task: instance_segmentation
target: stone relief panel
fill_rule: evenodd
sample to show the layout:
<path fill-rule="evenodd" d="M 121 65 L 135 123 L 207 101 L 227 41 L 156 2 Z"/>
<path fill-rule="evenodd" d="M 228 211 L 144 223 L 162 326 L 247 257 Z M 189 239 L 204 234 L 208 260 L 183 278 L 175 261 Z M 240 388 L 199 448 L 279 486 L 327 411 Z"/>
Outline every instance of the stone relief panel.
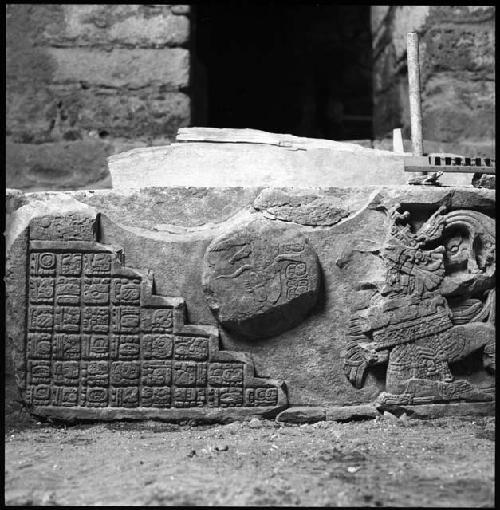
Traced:
<path fill-rule="evenodd" d="M 466 210 L 447 211 L 445 206 L 441 207 L 414 233 L 410 223 L 410 213 L 397 206 L 390 212 L 390 227 L 382 255 L 386 268 L 385 283 L 373 282 L 374 292 L 368 307 L 352 311 L 350 319 L 344 356 L 344 371 L 350 382 L 357 388 L 362 387 L 367 370 L 376 365 L 386 364 L 386 391 L 378 397 L 381 404 L 412 404 L 457 401 L 494 401 L 494 378 L 486 375 L 495 373 L 495 221 L 481 212 Z M 483 384 L 473 384 L 466 379 L 456 378 L 452 372 L 453 363 L 463 360 L 473 353 L 481 353 L 485 376 Z"/>
<path fill-rule="evenodd" d="M 52 416 L 57 416 L 57 408 L 86 409 L 90 416 L 101 417 L 107 408 L 124 408 L 136 410 L 139 417 L 145 408 L 171 409 L 181 408 L 281 406 L 287 403 L 283 383 L 270 379 L 256 377 L 251 358 L 244 353 L 220 351 L 218 329 L 211 326 L 185 324 L 185 303 L 182 298 L 157 296 L 152 293 L 152 276 L 145 276 L 123 265 L 119 250 L 96 241 L 96 219 L 76 215 L 48 216 L 33 219 L 30 224 L 28 253 L 29 269 L 27 304 L 28 320 L 25 342 L 25 372 L 20 379 L 26 403 L 43 414 L 43 408 L 52 408 Z"/>
<path fill-rule="evenodd" d="M 276 335 L 299 324 L 315 305 L 319 293 L 320 283 L 320 273 L 317 255 L 305 237 L 295 229 L 270 225 L 268 221 L 259 219 L 237 228 L 213 240 L 205 253 L 203 275 L 203 288 L 208 304 L 219 322 L 224 328 L 250 339 L 259 339 Z"/>

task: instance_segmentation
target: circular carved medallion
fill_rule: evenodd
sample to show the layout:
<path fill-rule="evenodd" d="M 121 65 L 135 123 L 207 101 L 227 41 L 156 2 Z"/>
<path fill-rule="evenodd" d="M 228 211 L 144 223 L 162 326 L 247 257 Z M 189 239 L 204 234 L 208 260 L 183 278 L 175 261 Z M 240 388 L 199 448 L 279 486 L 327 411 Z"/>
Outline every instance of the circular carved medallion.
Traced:
<path fill-rule="evenodd" d="M 317 256 L 307 239 L 295 228 L 289 225 L 275 224 L 263 219 L 258 219 L 239 227 L 213 240 L 205 253 L 203 273 L 203 288 L 208 304 L 222 326 L 230 331 L 251 339 L 265 338 L 278 334 L 299 324 L 315 304 L 318 296 L 320 283 L 320 274 Z"/>

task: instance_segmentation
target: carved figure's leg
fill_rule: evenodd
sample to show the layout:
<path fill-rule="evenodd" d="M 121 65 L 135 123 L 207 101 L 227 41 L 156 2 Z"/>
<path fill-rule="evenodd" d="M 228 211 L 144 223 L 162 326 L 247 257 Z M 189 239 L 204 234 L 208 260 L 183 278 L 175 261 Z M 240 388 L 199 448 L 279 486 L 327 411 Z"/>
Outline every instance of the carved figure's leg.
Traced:
<path fill-rule="evenodd" d="M 442 355 L 441 343 L 438 336 L 425 338 L 414 343 L 396 346 L 391 352 L 387 375 L 387 390 L 392 393 L 398 393 L 407 392 L 408 381 L 425 381 L 425 393 L 428 393 L 430 386 L 437 388 L 436 384 L 431 384 L 431 382 L 450 382 L 453 380 L 445 356 Z"/>
<path fill-rule="evenodd" d="M 491 371 L 495 371 L 495 331 L 493 325 L 486 323 L 473 323 L 465 325 L 455 326 L 442 334 L 424 339 L 413 344 L 401 345 L 394 348 L 390 353 L 387 377 L 387 393 L 380 395 L 379 402 L 400 404 L 450 401 L 457 400 L 486 401 L 491 400 L 495 397 L 488 391 L 484 391 L 464 380 L 454 381 L 448 367 L 448 363 L 460 360 L 479 349 L 483 349 L 484 366 Z"/>

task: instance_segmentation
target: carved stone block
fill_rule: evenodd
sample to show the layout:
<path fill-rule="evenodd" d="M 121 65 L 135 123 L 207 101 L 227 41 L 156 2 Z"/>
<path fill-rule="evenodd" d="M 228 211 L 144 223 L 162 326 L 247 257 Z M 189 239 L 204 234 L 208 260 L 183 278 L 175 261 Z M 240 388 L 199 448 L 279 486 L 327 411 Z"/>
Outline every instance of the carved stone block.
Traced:
<path fill-rule="evenodd" d="M 52 335 L 48 333 L 29 333 L 28 336 L 27 353 L 30 359 L 51 359 L 52 353 Z"/>
<path fill-rule="evenodd" d="M 176 337 L 175 340 L 174 359 L 179 360 L 189 360 L 204 361 L 208 360 L 209 354 L 209 346 L 207 338 L 197 337 Z"/>
<path fill-rule="evenodd" d="M 56 254 L 52 253 L 31 253 L 30 258 L 30 275 L 35 276 L 54 276 L 56 272 L 56 265 L 57 261 Z"/>
<path fill-rule="evenodd" d="M 28 329 L 31 331 L 52 331 L 54 324 L 54 311 L 53 307 L 47 306 L 29 306 Z"/>
<path fill-rule="evenodd" d="M 211 386 L 239 386 L 243 385 L 243 368 L 242 364 L 226 363 L 210 363 L 208 370 L 208 381 Z"/>
<path fill-rule="evenodd" d="M 141 327 L 144 332 L 163 333 L 171 333 L 173 329 L 173 317 L 171 309 L 143 309 L 141 319 Z"/>
<path fill-rule="evenodd" d="M 56 279 L 56 305 L 80 305 L 81 289 L 81 282 L 79 278 L 61 276 Z M 86 297 L 84 293 L 84 300 Z"/>
<path fill-rule="evenodd" d="M 30 303 L 35 304 L 52 304 L 54 299 L 54 278 L 48 277 L 42 278 L 38 277 L 30 278 L 29 299 Z"/>
<path fill-rule="evenodd" d="M 109 308 L 105 307 L 84 307 L 83 310 L 83 328 L 82 328 L 85 333 L 108 333 L 109 329 L 109 317 L 110 315 Z"/>
<path fill-rule="evenodd" d="M 63 253 L 59 255 L 59 260 L 58 273 L 63 276 L 81 276 L 82 268 L 82 253 Z"/>
<path fill-rule="evenodd" d="M 181 387 L 198 386 L 202 387 L 207 384 L 207 363 L 185 362 L 174 362 L 174 384 Z"/>
<path fill-rule="evenodd" d="M 145 359 L 169 359 L 172 357 L 174 337 L 170 335 L 152 334 L 144 334 L 141 346 L 142 348 L 142 357 Z"/>
<path fill-rule="evenodd" d="M 112 352 L 110 349 L 110 338 L 106 335 L 98 335 L 95 334 L 91 335 L 81 335 L 81 359 L 113 359 Z"/>
<path fill-rule="evenodd" d="M 223 352 L 224 363 L 219 363 L 219 343 L 216 328 L 184 324 L 184 303 L 182 298 L 166 298 L 152 294 L 152 279 L 122 265 L 120 255 L 111 247 L 98 243 L 95 237 L 96 225 L 92 219 L 70 214 L 65 224 L 64 216 L 45 217 L 31 221 L 26 257 L 29 268 L 25 301 L 27 313 L 26 338 L 19 339 L 24 363 L 19 369 L 20 388 L 25 400 L 35 414 L 67 418 L 72 409 L 91 418 L 105 417 L 109 408 L 127 409 L 146 419 L 145 409 L 161 409 L 167 420 L 170 410 L 206 407 L 241 407 L 244 403 L 242 388 L 246 381 L 254 385 L 253 366 L 248 363 L 246 378 L 243 364 L 229 352 Z M 262 407 L 278 406 L 277 399 L 263 402 Z M 275 384 L 276 396 L 280 390 L 279 383 L 267 380 L 270 385 Z"/>
<path fill-rule="evenodd" d="M 491 402 L 494 398 L 495 334 L 495 195 L 487 189 L 406 186 L 339 189 L 179 188 L 26 194 L 7 231 L 7 364 L 8 384 L 18 384 L 21 396 L 34 414 L 67 419 L 174 419 L 272 414 L 288 400 L 293 406 L 349 406 L 376 402 L 389 406 L 426 406 L 441 402 Z M 111 384 L 112 363 L 140 363 L 139 379 L 131 386 Z M 55 363 L 79 362 L 78 386 L 56 383 Z M 65 216 L 71 225 L 88 225 L 87 234 L 61 238 Z M 53 238 L 49 221 L 40 236 L 30 224 L 41 215 L 57 218 Z M 287 378 L 287 395 L 280 383 L 266 376 Z M 175 384 L 175 364 L 184 368 L 176 373 L 185 386 Z M 206 365 L 206 378 L 194 368 L 197 364 Z M 310 279 L 306 293 L 303 261 Z M 402 204 L 396 215 L 390 212 L 397 203 Z M 260 377 L 255 377 L 254 362 Z"/>
<path fill-rule="evenodd" d="M 52 358 L 55 360 L 79 360 L 83 357 L 82 348 L 81 336 L 77 334 L 59 333 L 53 335 L 53 351 Z"/>

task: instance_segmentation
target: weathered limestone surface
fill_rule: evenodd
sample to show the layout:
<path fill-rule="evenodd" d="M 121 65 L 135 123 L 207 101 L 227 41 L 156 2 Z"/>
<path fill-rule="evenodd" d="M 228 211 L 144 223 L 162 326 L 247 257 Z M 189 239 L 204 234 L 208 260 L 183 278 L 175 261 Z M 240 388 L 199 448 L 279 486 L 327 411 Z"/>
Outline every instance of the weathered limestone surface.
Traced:
<path fill-rule="evenodd" d="M 56 70 L 52 79 L 55 84 L 63 84 L 83 81 L 91 86 L 99 87 L 139 89 L 149 86 L 164 86 L 166 91 L 175 90 L 187 86 L 189 74 L 189 53 L 186 49 L 178 48 L 166 50 L 142 50 L 116 49 L 111 52 L 99 53 L 80 48 L 71 50 L 54 48 L 49 50 L 49 55 L 55 62 Z"/>
<path fill-rule="evenodd" d="M 7 4 L 6 11 L 6 132 L 10 146 L 6 156 L 7 186 L 31 191 L 42 190 L 93 188 L 111 188 L 106 156 L 139 146 L 166 144 L 172 141 L 179 126 L 184 126 L 190 123 L 191 103 L 188 87 L 190 71 L 190 53 L 188 48 L 190 33 L 189 6 L 151 5 Z M 101 174 L 106 174 L 108 179 L 103 181 Z"/>
<path fill-rule="evenodd" d="M 94 189 L 107 188 L 111 187 L 111 178 L 106 164 L 107 158 L 111 151 L 109 146 L 99 140 L 90 139 L 83 141 L 35 144 L 6 143 L 6 157 L 9 162 L 6 166 L 6 177 L 9 187 L 34 190 L 41 189 L 76 189 L 90 186 Z"/>
<path fill-rule="evenodd" d="M 387 383 L 394 382 L 394 367 L 390 361 L 386 375 L 382 357 L 363 357 L 363 351 L 352 345 L 353 340 L 360 341 L 360 332 L 353 328 L 352 317 L 364 310 L 372 314 L 366 330 L 381 333 L 386 315 L 374 308 L 373 298 L 382 291 L 380 305 L 384 305 L 383 289 L 388 273 L 387 237 L 394 219 L 392 208 L 399 203 L 412 231 L 430 234 L 429 218 L 443 219 L 445 225 L 453 212 L 473 211 L 472 216 L 494 217 L 495 195 L 493 190 L 469 188 L 437 188 L 404 186 L 372 187 L 355 188 L 275 189 L 258 188 L 160 188 L 39 193 L 11 197 L 12 212 L 7 233 L 7 309 L 9 354 L 14 356 L 18 376 L 24 372 L 22 354 L 26 339 L 26 290 L 27 285 L 26 256 L 29 246 L 27 227 L 30 221 L 45 216 L 79 213 L 95 218 L 99 245 L 120 254 L 121 264 L 136 274 L 147 275 L 152 272 L 154 295 L 180 297 L 186 308 L 186 323 L 220 328 L 220 352 L 249 353 L 253 359 L 257 376 L 286 381 L 289 404 L 301 406 L 337 406 L 367 404 L 382 396 L 385 406 L 395 402 L 388 395 Z M 297 313 L 304 317 L 295 327 L 274 335 L 248 339 L 236 329 L 226 329 L 212 312 L 203 287 L 203 266 L 208 248 L 240 228 L 257 221 L 263 239 L 271 239 L 267 251 L 272 257 L 281 235 L 291 229 L 305 240 L 316 255 L 320 270 L 320 286 L 315 304 L 299 305 Z M 458 246 L 458 253 L 447 267 L 457 269 L 459 275 L 445 281 L 455 330 L 481 329 L 477 344 L 472 345 L 467 332 L 460 334 L 471 355 L 448 365 L 457 387 L 482 388 L 479 400 L 492 400 L 492 377 L 486 369 L 494 368 L 494 352 L 490 346 L 491 298 L 485 304 L 476 294 L 482 289 L 488 294 L 494 273 L 491 256 L 482 250 L 490 241 L 485 233 L 480 233 L 477 269 L 469 265 L 469 248 L 458 227 L 455 234 L 444 238 L 437 237 L 432 249 L 441 254 L 440 243 L 445 241 L 448 251 Z M 461 287 L 470 296 L 463 302 L 453 297 Z M 257 286 L 243 285 L 238 292 L 256 292 Z M 398 308 L 393 308 L 394 317 L 402 321 Z M 412 403 L 398 397 L 397 406 Z M 233 257 L 236 269 L 243 258 Z M 464 398 L 474 401 L 475 396 L 469 392 Z M 487 322 L 468 322 L 476 317 Z M 448 398 L 462 397 L 459 391 Z M 480 359 L 484 348 L 484 364 Z"/>
<path fill-rule="evenodd" d="M 398 126 L 403 126 L 404 134 L 409 137 L 409 126 L 410 122 L 406 62 L 406 34 L 413 30 L 420 34 L 420 59 L 422 92 L 423 130 L 425 139 L 462 146 L 459 153 L 480 156 L 486 153 L 494 158 L 495 146 L 494 126 L 495 108 L 495 11 L 494 5 L 452 6 L 393 5 L 371 7 L 372 19 L 374 131 L 376 137 L 384 136 Z M 429 146 L 424 143 L 424 150 L 430 150 Z"/>

